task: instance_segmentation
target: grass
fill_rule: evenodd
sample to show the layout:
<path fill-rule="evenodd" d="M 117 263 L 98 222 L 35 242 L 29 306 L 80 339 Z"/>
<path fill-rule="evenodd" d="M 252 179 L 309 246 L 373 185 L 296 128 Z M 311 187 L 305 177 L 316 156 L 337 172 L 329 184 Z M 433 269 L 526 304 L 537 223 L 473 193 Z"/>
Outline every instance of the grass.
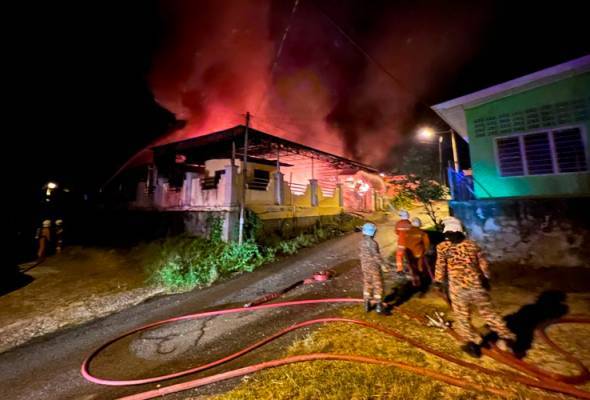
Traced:
<path fill-rule="evenodd" d="M 241 245 L 234 242 L 226 243 L 221 240 L 221 224 L 217 221 L 213 220 L 210 238 L 204 238 L 185 235 L 164 239 L 146 246 L 137 252 L 152 259 L 146 264 L 150 282 L 166 287 L 169 292 L 178 292 L 190 290 L 196 287 L 210 285 L 221 278 L 235 273 L 250 272 L 262 265 L 275 260 L 277 256 L 287 256 L 295 254 L 303 248 L 309 247 L 353 229 L 359 224 L 359 219 L 343 215 L 335 217 L 328 223 L 315 225 L 291 238 L 286 239 L 280 234 L 265 244 L 256 243 L 253 234 Z M 254 230 L 260 230 L 260 222 L 253 221 Z"/>
<path fill-rule="evenodd" d="M 157 244 L 161 251 L 148 266 L 151 281 L 167 288 L 172 291 L 190 290 L 194 287 L 208 285 L 225 276 L 238 272 L 250 272 L 265 263 L 274 260 L 274 251 L 261 249 L 257 244 L 251 241 L 247 241 L 240 245 L 234 242 L 226 243 L 220 240 L 211 240 L 198 237 L 180 236 L 173 238 L 169 238 Z"/>
<path fill-rule="evenodd" d="M 466 390 L 391 367 L 374 366 L 355 363 L 327 361 L 317 361 L 290 365 L 264 371 L 245 378 L 233 389 L 226 393 L 214 396 L 214 400 L 255 399 L 435 399 L 497 399 L 495 395 Z M 438 371 L 489 387 L 511 390 L 515 399 L 535 399 L 547 393 L 527 388 L 519 384 L 477 373 L 469 369 L 461 367 L 419 350 L 405 343 L 366 328 L 345 324 L 328 324 L 318 328 L 302 339 L 296 341 L 283 353 L 276 357 L 321 352 L 361 355 L 390 359 Z M 363 319 L 383 325 L 420 341 L 433 348 L 470 362 L 474 361 L 460 351 L 456 342 L 443 332 L 422 326 L 398 314 L 385 318 L 372 314 L 366 315 L 359 306 L 345 308 L 341 313 L 346 318 Z M 431 312 L 436 309 L 445 310 L 442 301 L 430 296 L 420 299 L 413 299 L 402 307 L 410 307 L 414 313 Z M 550 351 L 538 345 L 532 357 L 526 360 L 542 365 Z M 480 365 L 495 370 L 509 368 L 487 357 L 476 361 Z M 580 345 L 588 330 L 576 333 L 569 327 L 564 326 L 551 329 L 570 329 L 568 338 Z"/>

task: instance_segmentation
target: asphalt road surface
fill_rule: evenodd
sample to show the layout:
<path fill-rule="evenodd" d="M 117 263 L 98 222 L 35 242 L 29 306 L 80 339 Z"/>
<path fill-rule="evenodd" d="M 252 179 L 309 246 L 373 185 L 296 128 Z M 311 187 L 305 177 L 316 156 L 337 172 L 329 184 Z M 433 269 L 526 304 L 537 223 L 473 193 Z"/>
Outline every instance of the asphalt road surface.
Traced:
<path fill-rule="evenodd" d="M 308 277 L 315 271 L 329 268 L 337 270 L 338 277 L 326 283 L 316 283 L 300 287 L 280 299 L 336 297 L 361 297 L 361 281 L 357 246 L 361 234 L 355 233 L 325 242 L 313 248 L 301 251 L 298 255 L 266 266 L 252 273 L 244 274 L 207 288 L 183 294 L 159 297 L 99 320 L 74 328 L 37 339 L 28 344 L 0 354 L 0 385 L 4 399 L 110 399 L 155 388 L 156 384 L 128 387 L 110 387 L 97 385 L 84 380 L 78 371 L 85 357 L 97 347 L 112 338 L 141 325 L 171 317 L 208 310 L 235 307 Z M 114 379 L 140 378 L 168 373 L 196 366 L 241 349 L 245 345 L 299 321 L 333 313 L 336 305 L 313 305 L 271 310 L 176 323 L 135 335 L 114 344 L 99 355 L 92 365 L 92 373 Z M 306 333 L 305 331 L 289 335 L 246 357 L 202 373 L 161 383 L 166 385 L 276 357 L 289 342 Z M 194 391 L 190 395 L 204 394 L 226 390 L 238 381 L 235 380 Z M 381 230 L 379 239 L 391 239 L 392 235 Z M 185 394 L 171 395 L 166 398 L 185 398 Z M 383 253 L 391 252 L 391 246 L 387 246 Z M 382 247 L 388 243 L 382 240 Z"/>

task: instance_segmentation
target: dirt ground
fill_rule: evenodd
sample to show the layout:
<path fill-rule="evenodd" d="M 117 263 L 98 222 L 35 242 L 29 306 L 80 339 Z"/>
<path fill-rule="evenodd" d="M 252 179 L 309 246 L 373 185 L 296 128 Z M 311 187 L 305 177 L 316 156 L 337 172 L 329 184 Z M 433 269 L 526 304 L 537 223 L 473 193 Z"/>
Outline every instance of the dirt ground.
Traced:
<path fill-rule="evenodd" d="M 146 283 L 147 277 L 143 269 L 143 255 L 135 252 L 75 247 L 67 249 L 62 255 L 50 257 L 42 263 L 26 272 L 29 283 L 0 297 L 0 353 L 29 340 L 69 326 L 76 325 L 104 316 L 139 303 L 164 291 Z"/>

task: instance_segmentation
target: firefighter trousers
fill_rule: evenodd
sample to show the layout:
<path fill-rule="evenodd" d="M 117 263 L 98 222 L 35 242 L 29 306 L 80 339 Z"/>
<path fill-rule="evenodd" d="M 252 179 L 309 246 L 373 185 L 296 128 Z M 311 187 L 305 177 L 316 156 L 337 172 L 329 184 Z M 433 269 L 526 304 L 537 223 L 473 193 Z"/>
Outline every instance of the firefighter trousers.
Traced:
<path fill-rule="evenodd" d="M 466 342 L 470 341 L 479 344 L 482 338 L 475 330 L 471 324 L 471 306 L 477 308 L 480 316 L 490 328 L 502 339 L 506 339 L 515 340 L 515 335 L 507 327 L 501 316 L 497 313 L 492 304 L 489 293 L 483 287 L 473 288 L 454 288 L 450 285 L 449 290 L 449 294 L 455 319 L 454 326 L 455 330 L 462 340 Z"/>
<path fill-rule="evenodd" d="M 378 302 L 382 301 L 384 292 L 383 283 L 383 277 L 382 272 L 379 266 L 375 266 L 371 265 L 367 266 L 366 265 L 361 267 L 363 275 L 363 296 L 365 300 L 373 300 Z"/>

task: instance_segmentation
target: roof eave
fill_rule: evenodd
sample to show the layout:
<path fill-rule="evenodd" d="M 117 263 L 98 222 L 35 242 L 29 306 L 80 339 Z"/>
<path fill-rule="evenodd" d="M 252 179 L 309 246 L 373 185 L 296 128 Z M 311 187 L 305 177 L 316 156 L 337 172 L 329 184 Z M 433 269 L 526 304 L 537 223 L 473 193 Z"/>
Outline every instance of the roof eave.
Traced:
<path fill-rule="evenodd" d="M 468 140 L 466 121 L 464 113 L 465 109 L 471 108 L 492 101 L 496 100 L 519 93 L 583 73 L 590 71 L 590 54 L 583 57 L 539 71 L 463 96 L 430 107 L 448 124 L 455 130 L 466 140 Z"/>

